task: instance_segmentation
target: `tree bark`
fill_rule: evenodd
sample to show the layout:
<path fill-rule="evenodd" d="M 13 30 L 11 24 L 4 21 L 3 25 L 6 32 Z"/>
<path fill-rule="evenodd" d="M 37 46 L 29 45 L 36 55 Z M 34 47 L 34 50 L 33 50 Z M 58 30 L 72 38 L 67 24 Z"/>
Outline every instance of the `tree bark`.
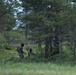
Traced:
<path fill-rule="evenodd" d="M 45 58 L 48 58 L 49 54 L 48 49 L 49 51 L 49 44 L 48 37 L 45 41 Z"/>
<path fill-rule="evenodd" d="M 52 38 L 50 36 L 49 43 L 49 48 L 50 52 L 49 50 L 49 55 L 50 57 L 53 51 L 52 42 Z"/>

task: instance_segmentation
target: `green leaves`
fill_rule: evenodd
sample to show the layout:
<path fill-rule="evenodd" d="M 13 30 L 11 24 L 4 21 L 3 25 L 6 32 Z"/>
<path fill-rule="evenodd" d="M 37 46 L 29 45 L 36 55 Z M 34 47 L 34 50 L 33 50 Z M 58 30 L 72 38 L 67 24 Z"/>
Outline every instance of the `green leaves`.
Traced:
<path fill-rule="evenodd" d="M 13 15 L 10 11 L 9 13 L 9 8 L 8 4 L 2 1 L 0 1 L 0 5 L 1 3 L 0 8 L 1 8 L 0 11 L 0 31 L 9 30 L 11 30 L 13 27 L 15 23 L 15 20 Z M 13 12 L 13 11 L 12 10 L 12 12 Z"/>
<path fill-rule="evenodd" d="M 4 38 L 2 34 L 0 34 L 0 44 L 5 43 L 6 43 L 6 39 Z"/>
<path fill-rule="evenodd" d="M 60 20 L 61 16 L 60 18 L 61 15 L 59 15 L 64 8 L 64 4 L 62 4 L 66 2 L 62 0 L 46 0 L 48 1 L 44 0 L 36 0 L 30 1 L 32 0 L 25 0 L 27 1 L 23 1 L 23 5 L 26 11 L 27 9 L 27 12 L 25 12 L 30 14 L 26 14 L 25 18 L 24 19 L 24 20 L 28 26 L 31 31 L 34 32 L 32 31 L 38 32 L 36 34 L 40 33 L 40 31 L 42 36 L 43 34 L 46 35 L 49 33 L 50 34 L 52 34 L 52 31 L 54 34 L 53 30 L 50 29 L 56 28 L 54 27 L 58 25 L 59 27 L 60 23 L 59 25 L 61 18 Z M 27 6 L 24 5 L 25 3 L 26 5 Z M 46 32 L 47 30 L 47 34 Z"/>
<path fill-rule="evenodd" d="M 18 42 L 16 43 L 20 42 L 24 42 L 25 38 L 25 36 L 24 36 L 20 33 L 16 31 L 6 31 L 4 32 L 3 33 L 3 34 L 7 41 L 7 43 L 15 43 Z"/>
<path fill-rule="evenodd" d="M 30 33 L 32 34 L 28 34 L 34 37 L 34 40 L 40 41 L 44 40 L 42 41 L 46 43 L 45 46 L 48 49 L 45 49 L 45 55 L 46 53 L 47 52 L 51 50 L 49 49 L 54 49 L 51 47 L 54 47 L 55 52 L 56 50 L 60 50 L 59 49 L 60 44 L 65 40 L 62 39 L 67 39 L 69 38 L 71 41 L 70 37 L 72 38 L 73 37 L 72 41 L 74 38 L 75 40 L 76 22 L 76 18 L 75 13 L 76 15 L 76 11 L 75 8 L 76 10 L 75 4 L 73 8 L 71 8 L 71 4 L 69 4 L 67 0 L 25 0 L 27 1 L 23 1 L 23 5 L 25 9 L 26 14 L 25 15 L 25 19 L 24 17 L 23 22 L 27 23 L 26 24 L 27 27 L 28 25 L 28 31 L 32 32 Z M 70 42 L 70 41 L 66 40 L 69 42 Z M 66 37 L 67 35 L 68 37 Z"/>

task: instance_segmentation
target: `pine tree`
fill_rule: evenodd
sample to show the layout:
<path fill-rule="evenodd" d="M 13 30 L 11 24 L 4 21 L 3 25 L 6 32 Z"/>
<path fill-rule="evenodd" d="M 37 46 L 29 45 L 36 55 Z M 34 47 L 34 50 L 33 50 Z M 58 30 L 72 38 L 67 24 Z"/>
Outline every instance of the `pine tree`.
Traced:
<path fill-rule="evenodd" d="M 45 45 L 45 57 L 48 57 L 50 55 L 59 54 L 61 51 L 60 44 L 62 47 L 62 43 L 65 39 L 66 37 L 66 41 L 71 42 L 67 40 L 69 38 L 66 36 L 70 35 L 68 36 L 71 37 L 70 32 L 72 32 L 70 28 L 72 28 L 71 24 L 72 25 L 74 25 L 73 28 L 75 28 L 75 22 L 76 18 L 75 17 L 72 13 L 76 13 L 75 12 L 71 12 L 71 7 L 66 0 L 46 0 L 48 1 L 44 0 L 25 0 L 27 1 L 22 0 L 23 2 L 23 7 L 25 8 L 25 12 L 26 12 L 24 19 L 22 20 L 25 21 L 27 26 L 28 26 L 30 32 L 31 30 L 32 34 L 34 37 L 35 38 L 41 43 L 42 42 L 46 42 L 44 43 Z M 71 17 L 72 15 L 73 19 L 71 21 Z M 75 32 L 74 30 L 73 34 Z"/>
<path fill-rule="evenodd" d="M 7 3 L 2 0 L 0 2 L 0 9 L 1 7 L 0 12 L 0 31 L 9 30 L 13 28 L 15 23 L 15 20 L 13 15 L 10 11 L 10 9 Z"/>

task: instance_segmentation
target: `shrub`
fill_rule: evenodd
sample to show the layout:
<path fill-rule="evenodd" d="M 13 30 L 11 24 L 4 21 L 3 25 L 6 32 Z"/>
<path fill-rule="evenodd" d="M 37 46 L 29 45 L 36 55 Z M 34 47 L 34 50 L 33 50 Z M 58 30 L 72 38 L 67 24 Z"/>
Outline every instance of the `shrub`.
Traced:
<path fill-rule="evenodd" d="M 6 43 L 6 39 L 4 38 L 2 34 L 0 34 L 0 49 L 4 48 L 4 44 Z"/>

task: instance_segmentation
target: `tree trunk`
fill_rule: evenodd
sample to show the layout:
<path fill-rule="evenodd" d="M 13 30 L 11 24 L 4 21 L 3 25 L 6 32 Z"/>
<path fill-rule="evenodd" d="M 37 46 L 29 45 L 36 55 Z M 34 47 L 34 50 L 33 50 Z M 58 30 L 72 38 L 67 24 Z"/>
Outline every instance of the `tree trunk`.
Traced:
<path fill-rule="evenodd" d="M 38 49 L 41 50 L 41 40 L 39 38 L 38 43 Z"/>
<path fill-rule="evenodd" d="M 49 55 L 51 55 L 53 51 L 52 42 L 52 38 L 50 36 L 49 44 L 49 48 L 50 52 L 49 50 Z"/>
<path fill-rule="evenodd" d="M 55 51 L 59 51 L 59 40 L 58 36 L 60 36 L 56 33 L 55 37 L 55 41 L 53 42 L 55 42 L 54 47 Z"/>
<path fill-rule="evenodd" d="M 54 39 L 55 37 L 54 42 L 54 51 L 52 55 L 59 54 L 60 53 L 59 46 L 59 36 L 58 27 L 56 27 L 55 31 L 55 35 Z"/>
<path fill-rule="evenodd" d="M 74 41 L 73 44 L 73 50 L 74 60 L 76 60 L 76 41 Z"/>
<path fill-rule="evenodd" d="M 49 45 L 48 37 L 45 41 L 45 58 L 48 58 L 49 52 L 48 53 Z"/>

